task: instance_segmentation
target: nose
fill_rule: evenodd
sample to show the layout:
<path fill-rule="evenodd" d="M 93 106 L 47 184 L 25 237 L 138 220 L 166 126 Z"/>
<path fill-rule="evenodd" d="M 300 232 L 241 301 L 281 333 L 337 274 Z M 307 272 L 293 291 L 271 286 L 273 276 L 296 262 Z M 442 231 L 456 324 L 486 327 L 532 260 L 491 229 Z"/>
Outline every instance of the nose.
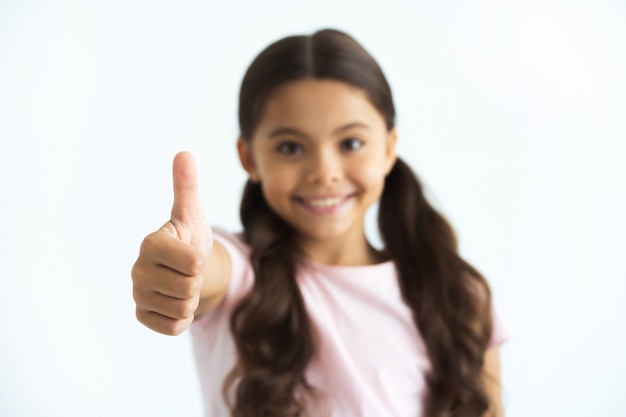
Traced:
<path fill-rule="evenodd" d="M 343 174 L 341 156 L 329 149 L 322 149 L 317 152 L 310 158 L 308 170 L 308 181 L 315 184 L 320 185 L 331 184 L 339 181 Z"/>

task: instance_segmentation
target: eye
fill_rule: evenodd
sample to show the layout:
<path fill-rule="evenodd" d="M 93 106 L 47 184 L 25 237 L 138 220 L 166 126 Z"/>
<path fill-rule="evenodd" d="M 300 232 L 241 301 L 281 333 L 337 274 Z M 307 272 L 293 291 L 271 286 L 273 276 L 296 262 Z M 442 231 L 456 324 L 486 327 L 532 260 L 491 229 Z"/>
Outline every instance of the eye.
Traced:
<path fill-rule="evenodd" d="M 365 143 L 361 140 L 357 138 L 350 138 L 343 140 L 340 145 L 342 150 L 353 151 L 360 149 L 364 144 Z"/>
<path fill-rule="evenodd" d="M 286 155 L 292 155 L 297 154 L 303 152 L 303 148 L 299 143 L 295 142 L 286 141 L 279 144 L 276 149 L 277 149 L 278 153 Z"/>

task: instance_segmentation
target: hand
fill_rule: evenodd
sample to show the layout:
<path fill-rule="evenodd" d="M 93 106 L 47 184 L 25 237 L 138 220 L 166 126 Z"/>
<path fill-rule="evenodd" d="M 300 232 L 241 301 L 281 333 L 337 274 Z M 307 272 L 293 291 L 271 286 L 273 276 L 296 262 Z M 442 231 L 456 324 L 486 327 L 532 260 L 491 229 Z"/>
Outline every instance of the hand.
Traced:
<path fill-rule="evenodd" d="M 138 320 L 151 329 L 167 335 L 178 335 L 190 326 L 194 319 L 194 313 L 198 307 L 204 276 L 205 265 L 213 246 L 213 237 L 212 232 L 203 215 L 199 197 L 196 168 L 193 156 L 185 151 L 175 155 L 173 166 L 174 201 L 170 220 L 157 231 L 147 236 L 142 243 L 139 256 L 132 269 L 133 289 L 133 296 L 136 303 L 136 315 Z"/>

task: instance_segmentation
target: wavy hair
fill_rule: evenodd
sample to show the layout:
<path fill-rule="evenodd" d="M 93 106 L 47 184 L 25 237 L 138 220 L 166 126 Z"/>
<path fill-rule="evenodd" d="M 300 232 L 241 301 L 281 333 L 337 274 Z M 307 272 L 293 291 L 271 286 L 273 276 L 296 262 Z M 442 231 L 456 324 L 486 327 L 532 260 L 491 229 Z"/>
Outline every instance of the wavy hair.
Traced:
<path fill-rule="evenodd" d="M 397 266 L 403 299 L 412 310 L 415 323 L 425 343 L 431 364 L 431 371 L 427 377 L 428 391 L 424 408 L 426 417 L 479 417 L 490 407 L 482 380 L 483 358 L 492 334 L 490 288 L 482 275 L 459 256 L 455 234 L 447 221 L 428 203 L 418 178 L 399 157 L 386 179 L 379 207 L 378 224 L 385 247 Z M 305 372 L 314 352 L 314 338 L 302 295 L 296 281 L 297 255 L 294 248 L 294 232 L 268 205 L 263 196 L 262 185 L 248 181 L 244 190 L 240 211 L 245 240 L 251 249 L 251 262 L 255 277 L 253 287 L 235 308 L 229 320 L 238 355 L 238 362 L 224 382 L 223 391 L 234 417 L 278 417 L 306 415 L 307 398 L 313 398 L 317 392 L 306 381 Z M 248 69 L 242 82 L 239 101 L 239 123 L 242 140 L 250 141 L 262 114 L 263 107 L 271 92 L 285 83 L 306 78 L 339 80 L 362 89 L 385 120 L 388 131 L 395 127 L 395 110 L 390 88 L 380 67 L 365 49 L 346 33 L 326 29 L 309 36 L 291 36 L 273 43 L 258 55 Z"/>

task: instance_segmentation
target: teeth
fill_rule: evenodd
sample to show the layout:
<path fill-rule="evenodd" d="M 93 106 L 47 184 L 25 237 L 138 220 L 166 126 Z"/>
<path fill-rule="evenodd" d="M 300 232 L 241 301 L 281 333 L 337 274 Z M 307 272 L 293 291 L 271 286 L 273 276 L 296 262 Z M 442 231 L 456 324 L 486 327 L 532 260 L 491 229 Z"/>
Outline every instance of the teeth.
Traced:
<path fill-rule="evenodd" d="M 337 198 L 331 198 L 317 199 L 307 200 L 308 204 L 313 207 L 322 208 L 334 206 L 340 203 L 341 202 L 341 198 L 339 197 L 335 197 Z"/>

